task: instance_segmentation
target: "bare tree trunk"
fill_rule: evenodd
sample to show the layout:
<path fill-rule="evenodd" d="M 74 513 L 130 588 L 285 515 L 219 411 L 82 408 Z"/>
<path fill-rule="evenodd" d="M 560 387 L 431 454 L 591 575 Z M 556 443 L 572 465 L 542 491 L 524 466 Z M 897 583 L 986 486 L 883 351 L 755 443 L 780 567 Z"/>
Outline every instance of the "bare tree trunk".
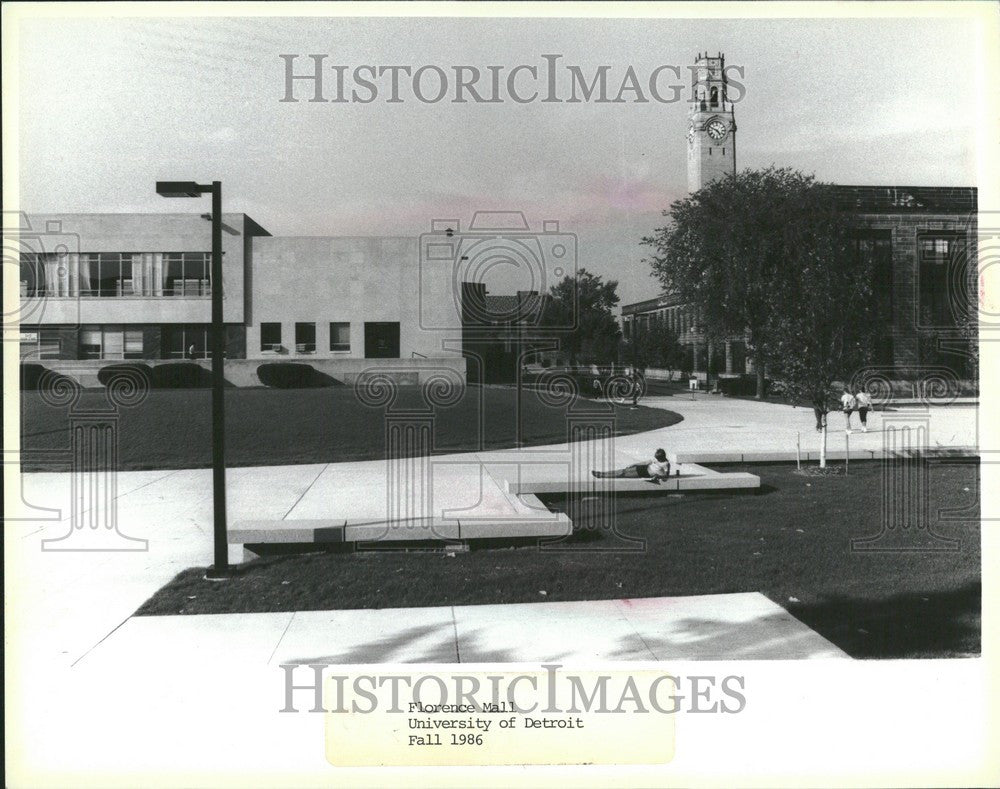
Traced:
<path fill-rule="evenodd" d="M 759 363 L 755 359 L 755 368 L 757 380 L 756 383 L 757 388 L 756 395 L 756 399 L 763 399 L 765 395 L 765 372 L 763 362 Z"/>
<path fill-rule="evenodd" d="M 820 454 L 820 468 L 824 470 L 827 466 L 826 462 L 827 458 L 827 414 L 824 412 L 822 423 L 823 428 L 822 430 Z"/>

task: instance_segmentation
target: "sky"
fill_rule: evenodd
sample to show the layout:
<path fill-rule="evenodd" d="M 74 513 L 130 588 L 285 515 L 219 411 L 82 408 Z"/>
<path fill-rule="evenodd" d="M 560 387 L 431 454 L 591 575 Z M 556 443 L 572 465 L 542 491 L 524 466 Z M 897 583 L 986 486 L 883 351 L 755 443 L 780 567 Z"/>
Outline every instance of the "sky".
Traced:
<path fill-rule="evenodd" d="M 727 65 L 742 67 L 745 94 L 736 106 L 738 167 L 792 166 L 825 181 L 856 184 L 975 186 L 976 30 L 970 21 L 941 19 L 792 20 L 300 19 L 252 18 L 194 19 L 31 19 L 20 24 L 20 205 L 23 210 L 48 213 L 173 212 L 185 209 L 154 194 L 155 180 L 222 180 L 226 212 L 244 211 L 274 235 L 416 235 L 430 230 L 433 219 L 460 217 L 464 228 L 476 211 L 522 210 L 532 229 L 551 219 L 577 238 L 577 265 L 617 281 L 623 304 L 657 295 L 640 240 L 665 222 L 662 211 L 687 192 L 685 101 L 636 103 L 421 103 L 403 79 L 402 103 L 386 103 L 387 80 L 374 103 L 308 103 L 306 86 L 295 89 L 300 102 L 284 102 L 284 54 L 300 54 L 295 68 L 306 71 L 309 54 L 327 54 L 326 65 L 347 65 L 347 91 L 355 86 L 350 73 L 358 65 L 472 66 L 544 66 L 542 55 L 561 54 L 560 66 L 577 65 L 587 74 L 607 64 L 612 94 L 631 65 L 643 84 L 657 66 L 689 67 L 698 52 L 725 52 Z M 489 284 L 493 293 L 520 286 L 512 280 Z"/>

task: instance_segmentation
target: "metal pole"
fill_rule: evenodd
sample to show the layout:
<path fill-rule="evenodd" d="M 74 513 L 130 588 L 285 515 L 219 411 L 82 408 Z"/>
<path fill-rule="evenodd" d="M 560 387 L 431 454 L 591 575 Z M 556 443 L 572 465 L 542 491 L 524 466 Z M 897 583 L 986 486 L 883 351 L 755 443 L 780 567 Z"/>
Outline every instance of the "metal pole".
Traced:
<path fill-rule="evenodd" d="M 225 578 L 229 575 L 227 532 L 225 442 L 224 387 L 224 363 L 225 343 L 223 313 L 222 214 L 221 182 L 213 180 L 211 189 L 212 199 L 212 254 L 211 277 L 212 304 L 211 309 L 212 326 L 211 339 L 212 361 L 212 444 L 213 448 L 214 564 L 207 572 L 206 577 L 212 579 Z"/>
<path fill-rule="evenodd" d="M 797 470 L 801 470 L 801 434 L 797 432 Z"/>
<path fill-rule="evenodd" d="M 849 433 L 845 433 L 845 445 L 846 449 L 845 464 L 845 477 L 849 472 L 849 456 L 850 452 L 849 445 Z"/>

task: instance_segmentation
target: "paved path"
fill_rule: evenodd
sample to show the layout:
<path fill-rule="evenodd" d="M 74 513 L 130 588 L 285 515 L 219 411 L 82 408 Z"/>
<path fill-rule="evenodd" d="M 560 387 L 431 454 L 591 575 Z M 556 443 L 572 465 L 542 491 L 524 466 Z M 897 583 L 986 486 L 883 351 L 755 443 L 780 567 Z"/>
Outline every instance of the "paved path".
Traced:
<path fill-rule="evenodd" d="M 246 659 L 263 664 L 468 663 L 693 660 L 845 658 L 846 654 L 759 593 L 744 593 L 685 597 L 366 610 L 346 610 L 131 618 L 111 637 L 79 661 L 133 662 L 151 654 L 184 660 L 204 649 L 221 655 L 236 650 Z"/>
<path fill-rule="evenodd" d="M 18 603 L 8 615 L 24 618 L 29 629 L 32 659 L 43 656 L 70 665 L 123 623 L 148 597 L 183 569 L 210 563 L 212 539 L 211 472 L 200 470 L 122 472 L 117 475 L 116 519 L 120 533 L 147 541 L 148 551 L 113 551 L 47 550 L 51 548 L 87 548 L 87 529 L 59 542 L 41 543 L 69 534 L 71 489 L 70 474 L 38 473 L 22 475 L 23 498 L 30 506 L 56 508 L 55 512 L 37 509 L 28 514 L 40 520 L 8 521 L 5 526 L 5 545 L 12 558 L 7 567 L 8 582 L 17 592 Z M 667 428 L 608 441 L 433 457 L 430 466 L 433 509 L 445 518 L 457 513 L 516 517 L 521 512 L 539 513 L 502 489 L 502 476 L 523 463 L 564 468 L 573 462 L 573 453 L 619 466 L 645 458 L 659 445 L 671 452 L 794 450 L 797 432 L 805 443 L 818 441 L 811 411 L 773 404 L 687 393 L 676 397 L 651 397 L 645 404 L 677 411 L 685 420 Z M 228 472 L 229 520 L 325 517 L 334 509 L 359 517 L 383 517 L 391 503 L 385 461 L 355 463 L 235 468 Z M 978 408 L 959 407 L 906 410 L 871 416 L 871 433 L 851 435 L 851 447 L 881 448 L 883 420 L 915 425 L 929 419 L 929 444 L 976 445 Z M 834 450 L 844 439 L 843 432 L 831 432 L 829 447 Z M 110 547 L 132 547 L 121 539 Z M 841 415 L 831 414 L 832 426 Z"/>
<path fill-rule="evenodd" d="M 139 551 L 42 550 L 44 540 L 55 540 L 67 534 L 72 490 L 69 474 L 22 474 L 22 495 L 32 520 L 7 520 L 5 526 L 7 641 L 7 673 L 18 679 L 7 709 L 19 725 L 9 728 L 8 751 L 22 753 L 35 767 L 58 771 L 86 765 L 91 769 L 204 769 L 230 754 L 229 766 L 252 764 L 254 769 L 324 770 L 320 727 L 314 717 L 273 715 L 282 701 L 278 662 L 318 659 L 331 662 L 610 660 L 843 657 L 839 650 L 759 594 L 666 599 L 370 611 L 301 612 L 280 614 L 132 618 L 137 607 L 182 569 L 206 564 L 211 556 L 211 476 L 209 470 L 127 472 L 116 475 L 116 518 L 120 532 L 145 543 L 122 543 L 117 547 L 146 547 Z M 520 505 L 497 484 L 498 470 L 525 463 L 568 464 L 572 451 L 619 465 L 647 457 L 659 445 L 671 452 L 793 450 L 797 431 L 815 442 L 810 411 L 700 394 L 650 398 L 646 404 L 681 412 L 684 422 L 651 433 L 583 444 L 447 456 L 432 459 L 434 506 L 474 512 L 514 513 Z M 355 512 L 384 513 L 389 489 L 384 462 L 232 469 L 228 474 L 230 519 L 306 517 L 347 501 Z M 930 444 L 976 445 L 977 408 L 958 407 L 896 413 L 918 424 L 929 415 Z M 860 445 L 881 448 L 880 415 L 873 416 L 875 432 L 851 437 Z M 49 548 L 88 547 L 74 538 L 45 544 Z M 90 724 L 94 709 L 100 709 L 103 729 Z M 834 433 L 831 448 L 844 436 Z"/>

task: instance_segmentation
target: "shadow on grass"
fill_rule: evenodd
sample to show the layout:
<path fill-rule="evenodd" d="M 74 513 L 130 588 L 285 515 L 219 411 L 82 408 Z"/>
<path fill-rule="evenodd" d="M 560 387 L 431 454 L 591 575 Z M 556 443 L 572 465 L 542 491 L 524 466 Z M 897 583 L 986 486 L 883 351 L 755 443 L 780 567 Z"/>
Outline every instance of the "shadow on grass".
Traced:
<path fill-rule="evenodd" d="M 833 596 L 814 603 L 782 603 L 795 617 L 856 658 L 916 658 L 974 656 L 981 652 L 981 585 L 975 582 L 953 590 L 901 594 L 879 599 L 861 599 L 844 596 Z"/>

